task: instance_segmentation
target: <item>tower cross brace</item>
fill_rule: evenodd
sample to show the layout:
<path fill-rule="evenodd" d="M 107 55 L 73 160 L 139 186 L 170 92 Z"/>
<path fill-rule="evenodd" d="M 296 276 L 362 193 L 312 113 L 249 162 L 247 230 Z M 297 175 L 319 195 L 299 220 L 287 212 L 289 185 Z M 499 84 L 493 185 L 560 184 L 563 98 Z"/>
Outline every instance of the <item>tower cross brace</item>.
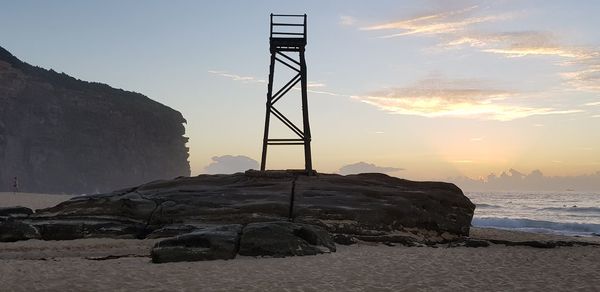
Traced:
<path fill-rule="evenodd" d="M 306 15 L 271 14 L 270 29 L 270 50 L 271 56 L 270 61 L 266 108 L 266 112 L 263 145 L 261 161 L 261 172 L 266 170 L 267 151 L 269 145 L 304 145 L 304 150 L 305 166 L 304 170 L 308 176 L 313 173 L 312 165 L 311 146 L 311 135 L 309 122 L 307 92 L 307 73 L 305 57 L 306 35 Z M 303 124 L 302 128 L 298 127 L 283 114 L 275 108 L 275 104 L 294 87 L 299 83 L 301 84 L 302 113 Z M 289 139 L 275 139 L 269 138 L 269 128 L 271 115 L 275 117 L 294 133 L 299 138 Z M 293 71 L 297 74 L 282 87 L 273 94 L 273 83 L 276 63 L 280 63 Z M 293 54 L 297 53 L 297 59 L 289 53 Z"/>

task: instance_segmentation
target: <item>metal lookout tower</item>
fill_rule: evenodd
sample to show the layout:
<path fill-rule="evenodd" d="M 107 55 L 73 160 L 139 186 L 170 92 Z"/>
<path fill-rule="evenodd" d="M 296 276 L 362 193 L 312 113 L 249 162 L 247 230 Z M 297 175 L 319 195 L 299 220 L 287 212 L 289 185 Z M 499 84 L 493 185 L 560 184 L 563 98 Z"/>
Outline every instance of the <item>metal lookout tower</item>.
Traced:
<path fill-rule="evenodd" d="M 262 155 L 261 162 L 261 171 L 265 171 L 266 167 L 267 151 L 269 145 L 304 145 L 305 167 L 304 171 L 308 175 L 313 174 L 311 152 L 311 135 L 309 123 L 307 93 L 307 72 L 305 59 L 306 33 L 306 14 L 300 15 L 271 14 L 270 27 L 270 54 L 271 52 L 269 79 L 267 96 L 265 124 Z M 303 125 L 302 129 L 297 126 L 273 106 L 293 88 L 300 82 L 301 84 L 302 111 Z M 269 134 L 270 118 L 272 114 L 299 137 L 291 139 L 273 139 L 269 138 Z M 275 64 L 278 62 L 298 73 L 282 87 L 273 94 L 273 84 L 275 69 Z"/>

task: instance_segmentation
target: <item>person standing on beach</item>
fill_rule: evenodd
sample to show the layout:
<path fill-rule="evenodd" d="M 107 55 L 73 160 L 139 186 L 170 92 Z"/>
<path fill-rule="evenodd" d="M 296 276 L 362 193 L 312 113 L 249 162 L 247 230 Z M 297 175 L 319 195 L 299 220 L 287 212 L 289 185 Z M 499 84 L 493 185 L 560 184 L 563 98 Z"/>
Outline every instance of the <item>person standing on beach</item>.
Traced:
<path fill-rule="evenodd" d="M 15 176 L 13 182 L 13 191 L 14 193 L 18 193 L 19 191 L 19 185 L 18 178 L 19 177 Z"/>

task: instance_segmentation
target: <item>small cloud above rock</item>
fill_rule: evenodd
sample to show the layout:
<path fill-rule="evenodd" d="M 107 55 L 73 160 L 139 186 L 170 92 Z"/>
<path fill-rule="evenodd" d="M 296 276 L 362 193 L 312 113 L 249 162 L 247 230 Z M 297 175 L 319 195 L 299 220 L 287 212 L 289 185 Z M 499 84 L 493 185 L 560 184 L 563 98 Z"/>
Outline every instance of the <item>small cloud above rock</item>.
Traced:
<path fill-rule="evenodd" d="M 404 170 L 403 168 L 387 167 L 378 166 L 374 164 L 363 162 L 359 162 L 352 164 L 346 165 L 342 167 L 338 170 L 339 173 L 345 175 L 351 174 L 368 173 L 384 173 L 388 174 L 394 172 Z"/>
<path fill-rule="evenodd" d="M 212 157 L 212 161 L 209 165 L 204 168 L 205 173 L 210 174 L 228 174 L 245 171 L 249 169 L 258 169 L 259 165 L 257 161 L 249 157 L 241 155 L 236 156 L 230 155 L 225 155 L 221 156 L 216 156 Z"/>

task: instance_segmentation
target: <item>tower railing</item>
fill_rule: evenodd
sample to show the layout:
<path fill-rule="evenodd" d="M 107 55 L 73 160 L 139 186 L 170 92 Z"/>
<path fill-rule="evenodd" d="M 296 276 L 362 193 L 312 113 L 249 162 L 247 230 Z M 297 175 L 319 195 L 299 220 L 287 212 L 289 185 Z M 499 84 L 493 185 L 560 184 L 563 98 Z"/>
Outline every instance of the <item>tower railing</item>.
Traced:
<path fill-rule="evenodd" d="M 306 39 L 306 32 L 307 34 L 306 25 L 306 14 L 302 15 L 278 14 L 271 14 L 270 29 L 270 38 L 299 38 Z M 282 28 L 292 28 L 288 30 Z M 300 18 L 300 21 L 296 20 Z"/>

